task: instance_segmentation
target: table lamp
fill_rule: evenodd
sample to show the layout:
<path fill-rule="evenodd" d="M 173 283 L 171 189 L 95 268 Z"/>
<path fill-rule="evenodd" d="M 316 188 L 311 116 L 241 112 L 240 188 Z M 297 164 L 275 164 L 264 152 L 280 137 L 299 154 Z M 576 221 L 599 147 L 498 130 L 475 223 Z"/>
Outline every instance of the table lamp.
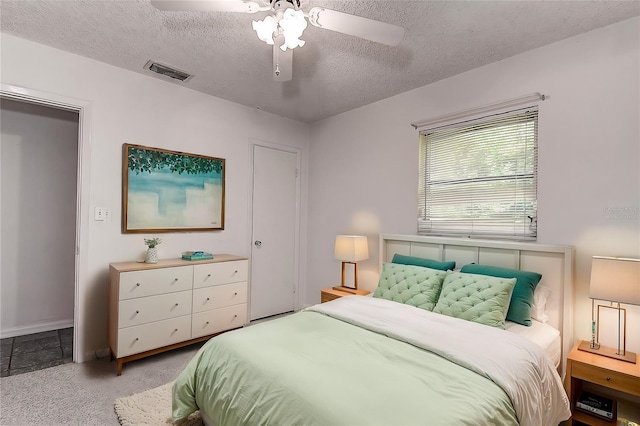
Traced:
<path fill-rule="evenodd" d="M 636 363 L 636 354 L 626 350 L 626 310 L 620 307 L 620 303 L 640 305 L 640 259 L 594 256 L 592 260 L 590 287 L 590 297 L 592 301 L 592 337 L 591 342 L 584 342 L 579 346 L 580 350 L 586 351 L 629 362 Z M 618 349 L 608 348 L 598 344 L 600 308 L 609 308 L 617 310 L 618 318 Z M 594 300 L 603 300 L 617 304 L 614 306 L 598 305 L 597 317 L 594 321 Z M 621 324 L 621 315 L 624 311 L 624 325 Z"/>
<path fill-rule="evenodd" d="M 358 289 L 357 278 L 357 262 L 368 258 L 368 245 L 366 236 L 348 235 L 337 235 L 335 241 L 335 258 L 342 261 L 342 273 L 341 286 L 332 287 L 335 289 L 356 294 Z M 354 287 L 347 287 L 345 284 L 345 268 L 348 263 L 354 265 Z"/>

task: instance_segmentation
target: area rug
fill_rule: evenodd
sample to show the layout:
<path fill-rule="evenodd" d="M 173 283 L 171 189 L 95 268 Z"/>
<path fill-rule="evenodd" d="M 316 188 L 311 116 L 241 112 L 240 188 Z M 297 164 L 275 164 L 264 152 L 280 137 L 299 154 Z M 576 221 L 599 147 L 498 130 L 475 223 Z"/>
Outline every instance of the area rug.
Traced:
<path fill-rule="evenodd" d="M 167 383 L 167 384 L 126 397 L 116 399 L 114 406 L 119 419 L 120 424 L 124 426 L 160 426 L 164 425 L 187 426 L 203 426 L 203 422 L 198 411 L 187 418 L 175 423 L 171 420 L 171 387 L 173 383 Z"/>

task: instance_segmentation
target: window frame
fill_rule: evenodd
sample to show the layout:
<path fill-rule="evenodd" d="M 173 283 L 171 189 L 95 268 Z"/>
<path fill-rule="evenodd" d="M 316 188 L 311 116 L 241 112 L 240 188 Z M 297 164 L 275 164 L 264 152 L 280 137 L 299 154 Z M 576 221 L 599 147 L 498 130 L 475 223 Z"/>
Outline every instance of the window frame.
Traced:
<path fill-rule="evenodd" d="M 525 107 L 515 107 L 478 116 L 463 118 L 448 123 L 438 122 L 429 127 L 417 128 L 419 132 L 419 170 L 417 220 L 417 235 L 459 236 L 464 237 L 536 241 L 537 237 L 538 163 L 539 123 L 539 109 L 536 103 Z M 481 134 L 483 130 L 498 129 L 501 124 L 512 125 L 519 125 L 532 122 L 531 136 L 503 138 L 499 140 L 513 140 L 524 145 L 515 157 L 519 160 L 530 161 L 529 167 L 533 169 L 522 176 L 517 172 L 500 176 L 468 177 L 435 183 L 429 178 L 432 171 L 429 162 L 433 160 L 427 157 L 430 143 L 443 142 L 442 136 L 450 135 L 451 143 L 460 143 L 459 139 L 474 139 L 468 136 L 474 133 Z M 447 184 L 453 186 L 468 183 L 468 186 L 479 186 L 486 181 L 505 182 L 512 181 L 515 187 L 528 182 L 534 189 L 522 190 L 526 198 L 519 199 L 515 197 L 495 202 L 493 215 L 485 213 L 485 218 L 461 215 L 442 218 L 428 212 L 430 199 L 428 188 L 438 184 L 444 189 Z M 507 205 L 510 201 L 516 210 L 511 214 L 497 213 L 499 204 Z M 468 212 L 478 208 L 470 202 L 465 207 Z M 455 223 L 457 219 L 463 226 L 457 228 L 444 223 Z M 501 147 L 499 143 L 489 143 L 493 147 L 506 151 L 505 146 Z M 454 166 L 450 165 L 437 170 L 452 171 Z M 533 147 L 529 147 L 527 137 L 532 138 Z M 450 197 L 453 205 L 456 197 L 447 195 L 447 201 Z M 509 230 L 506 225 L 512 221 L 513 227 Z M 455 163 L 455 159 L 448 158 L 449 163 Z M 486 200 L 493 196 L 486 196 L 484 202 L 490 205 Z M 460 149 L 463 144 L 453 146 Z M 440 226 L 434 226 L 440 220 Z M 464 210 L 458 205 L 459 211 Z M 521 166 L 513 169 L 520 170 Z M 500 194 L 500 190 L 494 192 Z"/>

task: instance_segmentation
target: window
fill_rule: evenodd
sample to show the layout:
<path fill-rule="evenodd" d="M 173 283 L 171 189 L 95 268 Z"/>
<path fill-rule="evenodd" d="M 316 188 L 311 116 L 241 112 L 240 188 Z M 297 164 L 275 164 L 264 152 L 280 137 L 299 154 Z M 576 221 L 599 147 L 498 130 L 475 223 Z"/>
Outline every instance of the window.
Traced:
<path fill-rule="evenodd" d="M 537 183 L 537 106 L 447 126 L 420 131 L 420 153 L 418 220 L 418 234 L 530 239 L 536 239 Z"/>

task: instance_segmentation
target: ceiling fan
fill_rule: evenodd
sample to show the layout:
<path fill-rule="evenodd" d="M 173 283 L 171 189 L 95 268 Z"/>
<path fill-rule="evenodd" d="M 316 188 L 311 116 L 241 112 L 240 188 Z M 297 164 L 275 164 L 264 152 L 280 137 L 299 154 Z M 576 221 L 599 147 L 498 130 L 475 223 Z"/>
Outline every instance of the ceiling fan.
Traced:
<path fill-rule="evenodd" d="M 292 79 L 292 52 L 294 48 L 303 46 L 306 42 L 300 38 L 307 27 L 307 21 L 314 26 L 361 38 L 390 46 L 396 46 L 403 40 L 405 29 L 399 26 L 321 7 L 313 7 L 306 13 L 302 8 L 308 0 L 151 0 L 151 4 L 161 11 L 194 11 L 250 13 L 269 12 L 263 20 L 254 20 L 252 25 L 259 39 L 273 46 L 273 77 L 275 81 L 284 82 Z"/>

